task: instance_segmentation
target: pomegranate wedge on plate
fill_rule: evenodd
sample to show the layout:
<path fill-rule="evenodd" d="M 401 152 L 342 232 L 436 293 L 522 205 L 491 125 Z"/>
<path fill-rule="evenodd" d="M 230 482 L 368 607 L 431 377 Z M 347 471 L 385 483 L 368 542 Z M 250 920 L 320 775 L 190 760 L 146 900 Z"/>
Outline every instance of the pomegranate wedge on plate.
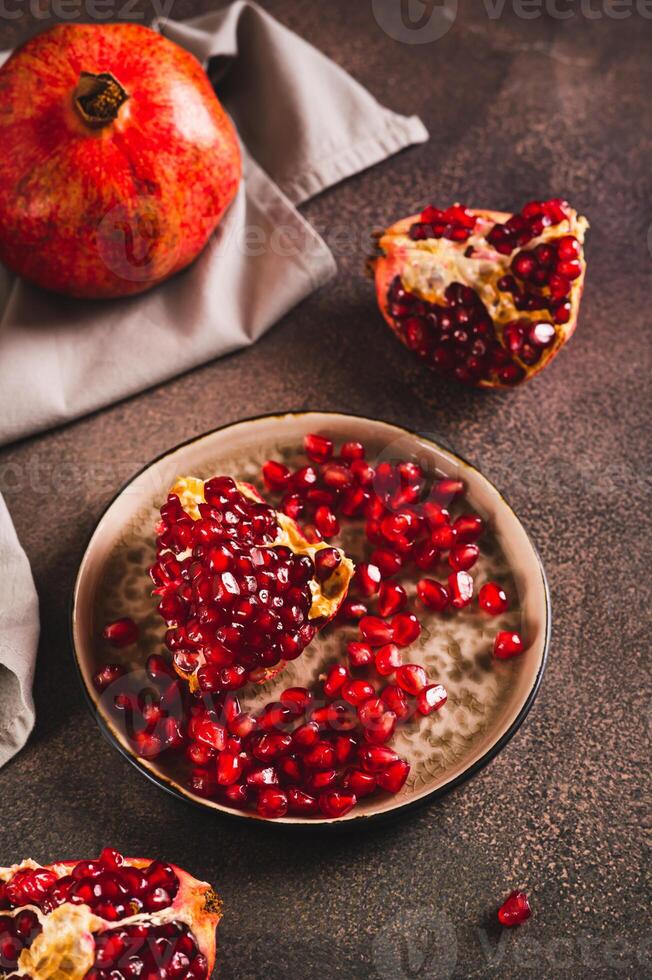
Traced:
<path fill-rule="evenodd" d="M 250 680 L 261 683 L 276 675 L 286 662 L 298 658 L 317 633 L 336 614 L 347 593 L 354 570 L 353 562 L 341 551 L 321 541 L 309 542 L 293 519 L 266 504 L 253 486 L 220 475 L 205 482 L 194 477 L 180 478 L 172 488 L 157 526 L 157 563 L 149 570 L 161 599 L 158 609 L 167 625 L 166 641 L 178 674 L 189 682 L 191 690 L 212 693 L 238 690 Z"/>
<path fill-rule="evenodd" d="M 378 237 L 378 254 L 371 261 L 381 313 L 400 340 L 429 365 L 471 386 L 509 388 L 532 377 L 546 367 L 572 335 L 576 326 L 586 267 L 582 243 L 589 223 L 564 201 L 555 199 L 543 202 L 530 202 L 517 214 L 470 209 L 457 204 L 443 210 L 430 206 L 420 214 L 399 221 Z"/>
<path fill-rule="evenodd" d="M 9 868 L 0 868 L 0 975 L 38 980 L 59 977 L 74 980 L 131 977 L 182 977 L 186 980 L 207 980 L 213 968 L 216 950 L 215 931 L 221 917 L 221 902 L 212 888 L 177 867 L 159 861 L 125 858 L 112 848 L 104 848 L 98 860 L 62 862 L 44 867 L 29 859 Z"/>

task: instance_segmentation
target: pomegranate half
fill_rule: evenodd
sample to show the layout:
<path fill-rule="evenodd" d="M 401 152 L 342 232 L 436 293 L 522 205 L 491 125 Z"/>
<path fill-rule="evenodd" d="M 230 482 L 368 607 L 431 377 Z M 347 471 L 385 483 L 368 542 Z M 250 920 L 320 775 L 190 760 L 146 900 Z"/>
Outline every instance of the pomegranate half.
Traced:
<path fill-rule="evenodd" d="M 582 246 L 588 222 L 564 201 L 555 199 L 543 202 L 530 202 L 517 214 L 470 209 L 457 204 L 443 210 L 430 206 L 420 214 L 403 219 L 378 236 L 378 254 L 370 260 L 380 311 L 398 338 L 432 368 L 438 369 L 464 383 L 479 387 L 508 388 L 527 380 L 545 368 L 571 336 L 576 326 L 586 267 Z"/>
<path fill-rule="evenodd" d="M 111 848 L 104 848 L 98 860 L 62 862 L 44 867 L 29 859 L 9 868 L 0 868 L 0 975 L 40 980 L 57 977 L 73 980 L 96 980 L 138 977 L 206 980 L 212 973 L 216 951 L 215 932 L 221 916 L 221 902 L 212 888 L 175 866 L 158 861 L 126 858 Z"/>
<path fill-rule="evenodd" d="M 354 571 L 353 563 L 343 552 L 322 541 L 309 542 L 293 519 L 266 504 L 253 486 L 220 475 L 207 481 L 191 477 L 179 478 L 171 490 L 157 526 L 157 563 L 149 570 L 160 600 L 158 609 L 167 626 L 166 643 L 172 654 L 176 672 L 190 683 L 190 690 L 212 695 L 237 690 L 251 680 L 262 683 L 279 673 L 286 662 L 297 658 L 322 627 L 334 617 L 347 594 Z"/>
<path fill-rule="evenodd" d="M 130 23 L 58 25 L 28 41 L 0 68 L 0 90 L 3 107 L 0 119 L 0 258 L 10 269 L 43 287 L 78 297 L 113 297 L 143 292 L 187 266 L 201 252 L 236 193 L 241 175 L 240 153 L 235 129 L 221 106 L 199 62 L 190 53 L 146 27 Z"/>

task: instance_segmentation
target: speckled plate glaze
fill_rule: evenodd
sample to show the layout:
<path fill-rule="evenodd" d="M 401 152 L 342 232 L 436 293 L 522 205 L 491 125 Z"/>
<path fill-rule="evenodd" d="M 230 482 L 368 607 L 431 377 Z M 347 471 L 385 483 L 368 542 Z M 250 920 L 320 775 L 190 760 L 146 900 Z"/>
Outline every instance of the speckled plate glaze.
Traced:
<path fill-rule="evenodd" d="M 151 761 L 136 757 L 104 698 L 95 689 L 91 678 L 101 664 L 117 660 L 135 672 L 163 644 L 164 626 L 156 611 L 147 569 L 154 559 L 154 525 L 168 490 L 178 476 L 227 474 L 260 485 L 260 464 L 269 457 L 297 461 L 306 432 L 323 432 L 338 442 L 354 438 L 366 444 L 370 460 L 413 459 L 431 475 L 459 476 L 467 486 L 466 504 L 485 517 L 489 529 L 482 541 L 482 557 L 473 570 L 477 590 L 489 578 L 501 581 L 511 599 L 511 611 L 498 618 L 481 614 L 476 603 L 452 617 L 418 611 L 424 629 L 418 641 L 409 648 L 409 661 L 424 664 L 432 681 L 445 684 L 449 701 L 440 712 L 399 729 L 391 745 L 412 764 L 409 779 L 399 795 L 365 799 L 340 821 L 291 817 L 263 823 L 349 825 L 399 812 L 449 791 L 481 769 L 513 736 L 530 708 L 543 676 L 550 636 L 550 602 L 545 575 L 537 553 L 520 521 L 494 486 L 471 465 L 425 436 L 383 422 L 344 414 L 310 412 L 263 417 L 235 423 L 190 441 L 152 462 L 120 491 L 99 521 L 83 557 L 75 586 L 71 622 L 74 651 L 84 687 L 102 730 L 136 767 L 162 788 L 203 807 L 253 821 L 263 818 L 194 796 L 184 785 L 183 764 L 161 758 Z M 313 686 L 323 668 L 344 656 L 346 641 L 355 635 L 355 627 L 330 627 L 275 680 L 240 697 L 246 708 L 258 708 L 291 685 Z M 122 616 L 131 616 L 140 626 L 140 643 L 122 652 L 111 648 L 100 638 L 104 623 Z M 509 661 L 494 661 L 490 651 L 497 629 L 520 628 L 528 645 L 523 656 Z M 359 554 L 363 529 L 355 522 L 345 528 L 339 543 L 354 555 Z"/>

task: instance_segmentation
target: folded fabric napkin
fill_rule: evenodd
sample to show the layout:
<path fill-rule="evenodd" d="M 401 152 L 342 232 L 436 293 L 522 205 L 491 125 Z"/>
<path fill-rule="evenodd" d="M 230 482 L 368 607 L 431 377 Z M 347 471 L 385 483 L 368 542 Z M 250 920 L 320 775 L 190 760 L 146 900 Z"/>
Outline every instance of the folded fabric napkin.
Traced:
<path fill-rule="evenodd" d="M 217 12 L 183 23 L 164 21 L 153 26 L 192 52 L 206 65 L 244 144 L 244 179 L 239 194 L 203 254 L 188 270 L 148 293 L 132 298 L 94 303 L 54 296 L 15 278 L 0 266 L 0 445 L 82 415 L 165 380 L 206 361 L 251 344 L 292 307 L 335 274 L 335 260 L 326 245 L 295 208 L 297 204 L 411 144 L 425 141 L 428 135 L 420 120 L 395 114 L 382 106 L 345 72 L 258 7 L 241 0 Z M 27 559 L 21 550 L 4 503 L 0 497 L 0 570 L 4 584 L 0 594 L 0 766 L 24 745 L 34 721 L 31 685 L 38 638 L 38 605 Z"/>
<path fill-rule="evenodd" d="M 203 254 L 188 270 L 149 292 L 132 298 L 99 302 L 72 300 L 44 292 L 0 270 L 0 445 L 90 412 L 215 358 L 251 344 L 285 313 L 335 273 L 335 262 L 327 246 L 296 210 L 295 205 L 428 135 L 420 120 L 391 113 L 339 67 L 251 2 L 236 2 L 224 9 L 184 23 L 158 22 L 154 26 L 172 40 L 189 49 L 206 65 L 244 143 L 245 173 L 240 192 Z"/>

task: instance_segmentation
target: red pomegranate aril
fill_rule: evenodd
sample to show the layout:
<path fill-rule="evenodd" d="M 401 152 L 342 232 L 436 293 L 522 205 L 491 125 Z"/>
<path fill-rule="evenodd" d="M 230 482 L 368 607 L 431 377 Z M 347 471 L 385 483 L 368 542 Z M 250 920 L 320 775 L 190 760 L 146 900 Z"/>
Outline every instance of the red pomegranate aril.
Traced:
<path fill-rule="evenodd" d="M 288 808 L 288 797 L 284 790 L 279 789 L 275 787 L 265 787 L 259 793 L 256 808 L 258 813 L 262 816 L 269 819 L 277 819 L 286 815 Z"/>
<path fill-rule="evenodd" d="M 259 788 L 269 786 L 277 786 L 279 782 L 278 774 L 276 768 L 272 766 L 266 766 L 254 769 L 247 773 L 246 780 L 247 784 L 252 787 Z"/>
<path fill-rule="evenodd" d="M 472 576 L 467 572 L 461 571 L 451 574 L 448 578 L 448 590 L 451 603 L 455 608 L 460 609 L 468 605 L 472 601 L 474 584 Z"/>
<path fill-rule="evenodd" d="M 493 650 L 493 655 L 498 659 L 508 659 L 520 655 L 524 649 L 524 643 L 519 633 L 510 631 L 499 631 L 495 638 Z"/>
<path fill-rule="evenodd" d="M 410 765 L 401 758 L 394 762 L 386 769 L 380 772 L 377 777 L 377 782 L 379 787 L 387 792 L 394 794 L 398 793 L 404 785 L 410 772 Z"/>
<path fill-rule="evenodd" d="M 286 489 L 291 479 L 291 473 L 288 467 L 279 462 L 273 460 L 269 460 L 264 463 L 262 468 L 263 476 L 266 485 L 270 490 L 278 491 Z"/>
<path fill-rule="evenodd" d="M 333 442 L 326 437 L 316 434 L 307 434 L 304 438 L 304 450 L 309 459 L 318 464 L 324 464 L 330 459 L 333 453 Z"/>
<path fill-rule="evenodd" d="M 339 775 L 337 769 L 326 769 L 318 771 L 313 771 L 306 776 L 305 783 L 305 788 L 312 794 L 318 795 L 321 792 L 335 785 L 338 781 Z"/>
<path fill-rule="evenodd" d="M 446 525 L 442 525 L 432 529 L 430 540 L 433 546 L 437 549 L 445 551 L 453 547 L 456 541 L 456 532 L 453 527 Z"/>
<path fill-rule="evenodd" d="M 131 618 L 125 617 L 108 624 L 104 628 L 102 635 L 104 639 L 114 646 L 120 648 L 125 648 L 137 642 L 139 634 L 138 626 Z"/>
<path fill-rule="evenodd" d="M 341 464 L 334 463 L 330 463 L 323 468 L 322 475 L 322 479 L 325 485 L 335 490 L 343 490 L 351 486 L 353 482 L 353 476 L 349 467 Z"/>
<path fill-rule="evenodd" d="M 360 631 L 363 638 L 371 647 L 378 647 L 394 641 L 394 631 L 392 626 L 387 622 L 377 617 L 371 616 L 365 616 L 360 621 Z"/>
<path fill-rule="evenodd" d="M 364 445 L 362 443 L 355 441 L 347 441 L 342 446 L 340 452 L 341 457 L 348 462 L 364 459 L 366 453 Z"/>
<path fill-rule="evenodd" d="M 313 721 L 309 721 L 295 729 L 292 735 L 293 744 L 300 750 L 311 748 L 316 745 L 320 737 L 319 725 Z"/>
<path fill-rule="evenodd" d="M 556 275 L 568 280 L 574 280 L 580 277 L 582 272 L 582 266 L 579 260 L 575 259 L 568 260 L 563 260 L 558 262 L 555 268 Z"/>
<path fill-rule="evenodd" d="M 333 768 L 335 757 L 333 746 L 328 741 L 318 741 L 316 745 L 312 748 L 303 756 L 303 760 L 306 766 L 312 769 L 328 769 Z"/>
<path fill-rule="evenodd" d="M 448 560 L 451 568 L 456 571 L 467 571 L 475 564 L 479 557 L 480 552 L 478 547 L 473 544 L 460 544 L 451 549 Z"/>
<path fill-rule="evenodd" d="M 336 663 L 329 671 L 323 686 L 324 694 L 329 698 L 334 697 L 346 681 L 350 680 L 350 676 L 346 668 Z"/>
<path fill-rule="evenodd" d="M 362 745 L 358 750 L 358 757 L 362 766 L 363 770 L 372 774 L 378 774 L 386 769 L 395 762 L 399 760 L 398 754 L 392 749 L 384 745 Z"/>
<path fill-rule="evenodd" d="M 101 692 L 103 692 L 120 679 L 125 676 L 126 672 L 125 668 L 121 665 L 117 664 L 106 664 L 95 674 L 93 678 L 96 688 Z"/>
<path fill-rule="evenodd" d="M 381 582 L 381 573 L 379 567 L 371 563 L 362 562 L 357 566 L 354 579 L 354 583 L 360 591 L 366 597 L 370 597 L 378 592 Z"/>
<path fill-rule="evenodd" d="M 347 650 L 350 666 L 356 668 L 368 666 L 373 660 L 374 656 L 371 647 L 367 644 L 356 641 L 350 641 L 347 646 Z"/>
<path fill-rule="evenodd" d="M 298 520 L 301 516 L 304 505 L 301 496 L 297 493 L 289 493 L 281 500 L 281 510 L 285 515 L 294 520 Z"/>
<path fill-rule="evenodd" d="M 523 891 L 514 890 L 508 897 L 498 911 L 498 919 L 503 926 L 511 927 L 521 924 L 531 917 L 531 909 L 527 895 Z"/>
<path fill-rule="evenodd" d="M 411 556 L 414 563 L 421 571 L 430 571 L 437 563 L 440 556 L 439 551 L 432 542 L 431 540 L 426 538 L 416 543 Z"/>
<path fill-rule="evenodd" d="M 395 644 L 387 644 L 377 649 L 374 661 L 377 672 L 382 676 L 390 676 L 402 663 L 399 647 Z"/>
<path fill-rule="evenodd" d="M 360 516 L 364 511 L 369 499 L 369 493 L 361 487 L 347 488 L 343 493 L 339 505 L 339 510 L 345 516 L 350 518 Z"/>
<path fill-rule="evenodd" d="M 340 735 L 335 738 L 334 743 L 335 758 L 338 766 L 344 766 L 353 756 L 357 749 L 357 742 L 355 738 L 349 735 Z"/>
<path fill-rule="evenodd" d="M 420 579 L 417 584 L 417 594 L 422 603 L 429 608 L 439 612 L 442 612 L 447 609 L 450 603 L 450 597 L 448 591 L 442 584 L 437 581 L 429 579 Z"/>
<path fill-rule="evenodd" d="M 319 806 L 316 798 L 296 787 L 291 787 L 287 790 L 288 808 L 291 813 L 304 816 L 314 816 L 318 814 L 319 810 Z"/>
<path fill-rule="evenodd" d="M 421 715 L 426 716 L 439 709 L 447 702 L 447 693 L 445 689 L 442 685 L 428 685 L 419 692 L 417 700 L 417 709 Z"/>
<path fill-rule="evenodd" d="M 411 713 L 407 700 L 405 692 L 395 684 L 390 684 L 381 692 L 381 699 L 396 716 L 399 721 L 407 719 Z"/>
<path fill-rule="evenodd" d="M 508 599 L 504 589 L 497 583 L 493 582 L 489 582 L 480 588 L 478 598 L 478 602 L 481 609 L 487 613 L 495 616 L 507 611 L 509 607 Z"/>
<path fill-rule="evenodd" d="M 459 496 L 464 492 L 464 482 L 450 478 L 444 478 L 435 483 L 432 488 L 431 493 L 441 504 L 448 506 Z"/>
<path fill-rule="evenodd" d="M 340 565 L 342 560 L 340 552 L 334 548 L 323 548 L 316 552 L 314 563 L 317 576 L 321 581 L 327 581 Z"/>
<path fill-rule="evenodd" d="M 426 671 L 420 666 L 415 664 L 406 664 L 397 669 L 396 674 L 396 682 L 399 687 L 408 694 L 415 696 L 419 694 L 426 685 L 427 681 Z"/>
<path fill-rule="evenodd" d="M 379 614 L 383 617 L 389 617 L 393 616 L 405 608 L 407 601 L 407 594 L 404 588 L 396 582 L 381 582 L 379 593 L 378 608 Z"/>
<path fill-rule="evenodd" d="M 316 470 L 311 466 L 305 466 L 294 472 L 291 477 L 290 484 L 292 488 L 301 496 L 306 494 L 311 488 L 316 487 L 319 478 Z"/>
<path fill-rule="evenodd" d="M 354 459 L 350 465 L 350 470 L 357 484 L 361 487 L 369 489 L 373 486 L 373 482 L 375 477 L 375 470 L 365 459 Z"/>
<path fill-rule="evenodd" d="M 342 619 L 355 622 L 360 620 L 368 614 L 368 608 L 364 603 L 352 600 L 345 600 L 340 610 L 340 616 Z"/>
<path fill-rule="evenodd" d="M 377 745 L 382 745 L 390 740 L 395 732 L 397 721 L 397 716 L 392 710 L 388 709 L 373 717 L 368 724 L 364 723 L 364 731 L 363 733 L 365 741 Z M 384 704 L 381 699 L 378 699 L 383 706 Z M 365 704 L 360 707 L 364 708 Z"/>
<path fill-rule="evenodd" d="M 320 794 L 318 802 L 322 812 L 326 817 L 333 818 L 341 818 L 353 809 L 357 801 L 357 797 L 353 792 L 338 790 L 327 790 Z"/>
<path fill-rule="evenodd" d="M 479 515 L 471 514 L 464 514 L 457 518 L 453 524 L 453 528 L 455 532 L 456 543 L 473 543 L 481 536 L 484 530 L 484 523 L 482 519 Z"/>
<path fill-rule="evenodd" d="M 375 776 L 360 769 L 353 769 L 346 773 L 342 781 L 344 788 L 349 789 L 360 799 L 373 794 L 377 788 L 377 780 Z"/>
<path fill-rule="evenodd" d="M 290 708 L 295 715 L 300 715 L 305 713 L 311 704 L 313 699 L 310 691 L 303 687 L 293 687 L 283 691 L 280 696 L 280 701 L 283 706 Z"/>
<path fill-rule="evenodd" d="M 322 536 L 327 539 L 338 534 L 340 529 L 339 522 L 336 516 L 328 506 L 322 505 L 317 508 L 315 512 L 315 525 Z"/>
<path fill-rule="evenodd" d="M 404 647 L 408 646 L 412 643 L 420 636 L 421 630 L 421 626 L 417 618 L 414 614 L 400 613 L 392 618 L 391 625 L 392 638 L 399 647 Z"/>
<path fill-rule="evenodd" d="M 383 578 L 388 578 L 398 573 L 401 569 L 403 565 L 403 558 L 395 552 L 385 548 L 380 548 L 373 551 L 371 555 L 371 562 L 379 568 Z"/>
<path fill-rule="evenodd" d="M 374 695 L 374 689 L 372 685 L 366 681 L 362 680 L 350 680 L 341 687 L 341 697 L 350 704 L 356 706 L 361 704 L 366 701 Z"/>

